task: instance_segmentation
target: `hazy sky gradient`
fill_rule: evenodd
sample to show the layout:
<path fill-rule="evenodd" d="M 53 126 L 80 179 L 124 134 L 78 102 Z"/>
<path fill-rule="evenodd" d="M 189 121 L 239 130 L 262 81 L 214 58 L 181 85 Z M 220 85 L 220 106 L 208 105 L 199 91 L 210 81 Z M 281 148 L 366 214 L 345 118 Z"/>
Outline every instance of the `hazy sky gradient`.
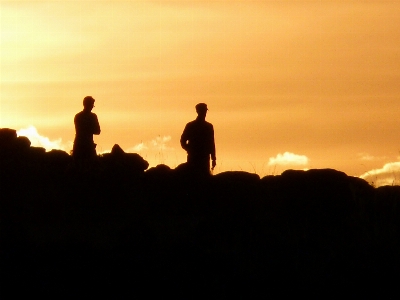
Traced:
<path fill-rule="evenodd" d="M 205 101 L 210 109 L 207 119 L 215 126 L 218 171 L 231 170 L 255 171 L 264 175 L 290 168 L 334 168 L 356 176 L 398 160 L 400 121 L 397 115 L 400 90 L 400 33 L 399 29 L 400 1 L 242 1 L 0 1 L 1 47 L 0 126 L 19 129 L 34 125 L 40 134 L 54 140 L 72 141 L 74 137 L 73 116 L 82 109 L 83 96 L 91 95 L 97 100 L 94 111 L 98 116 L 102 130 L 96 141 L 100 150 L 108 150 L 117 142 L 125 150 L 148 143 L 141 153 L 154 165 L 162 161 L 173 167 L 185 160 L 185 152 L 180 148 L 179 139 L 185 124 L 196 117 L 194 104 Z M 270 158 L 284 157 L 285 152 L 307 159 L 307 164 L 280 165 L 276 167 L 269 165 Z M 151 142 L 169 136 L 164 148 Z"/>

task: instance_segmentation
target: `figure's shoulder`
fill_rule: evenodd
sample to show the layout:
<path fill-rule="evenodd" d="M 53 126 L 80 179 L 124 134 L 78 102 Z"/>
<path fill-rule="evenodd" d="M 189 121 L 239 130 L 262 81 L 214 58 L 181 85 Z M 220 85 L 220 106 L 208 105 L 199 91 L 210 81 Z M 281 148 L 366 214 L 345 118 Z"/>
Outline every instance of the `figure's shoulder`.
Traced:
<path fill-rule="evenodd" d="M 77 113 L 74 118 L 75 120 L 81 118 L 81 117 L 83 113 L 83 111 L 81 111 Z"/>
<path fill-rule="evenodd" d="M 187 129 L 188 128 L 195 126 L 196 126 L 196 120 L 195 120 L 188 122 L 186 125 Z"/>
<path fill-rule="evenodd" d="M 205 125 L 209 128 L 213 128 L 213 125 L 210 123 L 206 121 L 205 120 Z"/>

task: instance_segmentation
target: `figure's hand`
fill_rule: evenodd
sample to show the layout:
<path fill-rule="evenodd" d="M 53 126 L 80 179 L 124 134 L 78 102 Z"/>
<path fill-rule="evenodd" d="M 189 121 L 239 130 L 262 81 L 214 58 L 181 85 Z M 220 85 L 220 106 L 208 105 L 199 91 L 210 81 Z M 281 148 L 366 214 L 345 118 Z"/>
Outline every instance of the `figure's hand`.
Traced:
<path fill-rule="evenodd" d="M 213 171 L 216 165 L 216 160 L 212 160 L 212 169 Z"/>

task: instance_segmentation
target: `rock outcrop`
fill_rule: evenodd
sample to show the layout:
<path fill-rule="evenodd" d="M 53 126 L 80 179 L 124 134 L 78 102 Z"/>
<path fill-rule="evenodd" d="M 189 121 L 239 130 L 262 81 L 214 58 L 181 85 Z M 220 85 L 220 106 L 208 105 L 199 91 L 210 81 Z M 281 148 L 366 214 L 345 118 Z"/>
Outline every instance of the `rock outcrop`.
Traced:
<path fill-rule="evenodd" d="M 187 175 L 184 166 L 174 169 L 161 165 L 147 170 L 149 164 L 137 154 L 126 153 L 116 144 L 111 153 L 100 156 L 97 167 L 82 171 L 74 167 L 70 154 L 57 150 L 47 152 L 43 149 L 32 147 L 26 138 L 17 137 L 14 130 L 0 128 L 0 273 L 1 295 L 12 293 L 14 298 L 21 296 L 44 296 L 54 298 L 70 298 L 83 295 L 92 297 L 135 298 L 166 297 L 171 294 L 176 298 L 277 298 L 290 297 L 335 298 L 362 297 L 397 298 L 399 294 L 396 274 L 400 267 L 400 187 L 384 187 L 375 189 L 362 180 L 332 169 L 300 171 L 288 170 L 281 175 L 264 177 L 244 172 L 225 172 L 204 178 Z"/>
<path fill-rule="evenodd" d="M 122 148 L 117 144 L 115 144 L 112 149 L 111 153 L 107 153 L 100 156 L 99 162 L 104 172 L 130 175 L 133 174 L 141 174 L 149 167 L 149 163 L 145 160 L 138 154 L 134 153 L 128 153 L 124 152 Z"/>

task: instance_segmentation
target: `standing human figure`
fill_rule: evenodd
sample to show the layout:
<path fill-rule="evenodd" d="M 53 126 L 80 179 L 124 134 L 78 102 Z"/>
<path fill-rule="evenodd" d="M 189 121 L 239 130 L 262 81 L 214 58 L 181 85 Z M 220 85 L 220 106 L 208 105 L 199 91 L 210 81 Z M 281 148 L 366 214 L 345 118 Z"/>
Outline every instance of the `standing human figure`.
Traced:
<path fill-rule="evenodd" d="M 75 160 L 79 163 L 91 162 L 97 157 L 96 150 L 96 145 L 93 139 L 93 135 L 99 135 L 101 131 L 97 116 L 96 114 L 91 112 L 94 107 L 95 99 L 91 96 L 86 96 L 83 100 L 83 110 L 75 115 L 74 121 L 76 133 L 73 148 L 73 152 L 72 154 Z"/>
<path fill-rule="evenodd" d="M 216 165 L 216 155 L 213 125 L 205 120 L 208 109 L 206 103 L 200 103 L 195 106 L 198 117 L 186 125 L 181 137 L 180 142 L 183 149 L 187 151 L 187 161 L 188 165 L 192 170 L 200 173 L 201 174 L 210 174 L 210 156 L 212 161 L 212 171 Z"/>

